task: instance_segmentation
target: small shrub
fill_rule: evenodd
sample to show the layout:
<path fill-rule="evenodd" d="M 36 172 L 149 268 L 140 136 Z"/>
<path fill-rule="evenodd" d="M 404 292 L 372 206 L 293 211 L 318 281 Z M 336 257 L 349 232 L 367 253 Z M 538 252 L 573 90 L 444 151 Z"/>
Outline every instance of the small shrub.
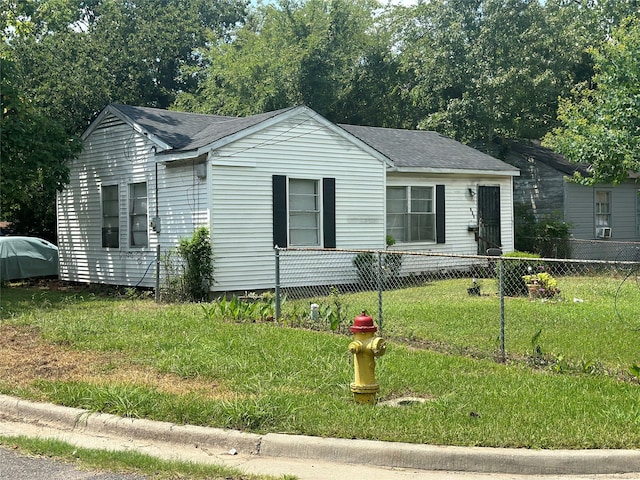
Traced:
<path fill-rule="evenodd" d="M 367 289 L 378 289 L 379 279 L 382 286 L 397 283 L 403 261 L 403 257 L 401 253 L 380 253 L 381 257 L 379 266 L 378 254 L 371 252 L 360 252 L 354 257 L 353 264 L 356 268 L 358 272 L 358 277 L 362 286 Z M 386 241 L 387 248 L 395 244 L 395 239 L 391 236 L 387 234 Z"/>
<path fill-rule="evenodd" d="M 186 290 L 183 273 L 184 269 L 183 262 L 177 253 L 176 248 L 170 249 L 161 256 L 161 262 L 163 274 L 162 282 L 161 297 L 163 301 L 170 302 L 184 302 L 189 301 L 188 294 Z"/>
<path fill-rule="evenodd" d="M 530 205 L 525 203 L 518 203 L 514 205 L 515 250 L 520 251 L 535 251 L 535 239 L 537 235 L 536 227 L 537 227 L 534 213 Z"/>
<path fill-rule="evenodd" d="M 340 292 L 336 287 L 332 286 L 331 289 L 331 299 L 333 304 L 333 308 L 329 307 L 329 313 L 325 319 L 329 327 L 332 331 L 336 331 L 340 325 L 346 323 L 347 317 L 347 308 L 343 304 L 340 297 Z"/>
<path fill-rule="evenodd" d="M 559 214 L 545 215 L 537 219 L 530 204 L 520 203 L 514 206 L 515 218 L 515 248 L 519 251 L 535 252 L 544 258 L 570 258 L 570 250 L 571 224 L 565 222 Z"/>
<path fill-rule="evenodd" d="M 528 288 L 523 277 L 530 273 L 530 268 L 535 268 L 539 266 L 539 262 L 527 260 L 516 260 L 522 258 L 541 258 L 538 254 L 517 251 L 506 253 L 502 256 L 510 258 L 517 258 L 514 260 L 503 260 L 503 291 L 506 296 L 526 296 L 529 292 Z M 496 276 L 498 276 L 498 265 L 496 265 Z"/>
<path fill-rule="evenodd" d="M 172 301 L 201 301 L 206 300 L 209 294 L 210 287 L 213 282 L 213 274 L 214 270 L 212 249 L 208 230 L 205 226 L 195 230 L 191 238 L 181 239 L 177 248 L 171 250 L 164 256 L 163 261 L 165 273 L 164 285 L 165 297 Z"/>
<path fill-rule="evenodd" d="M 378 278 L 378 262 L 375 254 L 371 252 L 360 252 L 353 258 L 353 263 L 357 270 L 360 283 L 365 289 L 373 289 L 377 288 Z"/>
<path fill-rule="evenodd" d="M 185 261 L 185 266 L 184 277 L 187 290 L 191 299 L 195 301 L 205 300 L 208 296 L 211 284 L 213 281 L 213 256 L 209 232 L 206 227 L 201 227 L 195 230 L 195 231 L 190 239 L 181 239 L 177 251 L 182 256 Z"/>
<path fill-rule="evenodd" d="M 570 224 L 566 223 L 558 215 L 550 215 L 543 218 L 537 222 L 536 228 L 535 251 L 545 258 L 570 258 Z"/>

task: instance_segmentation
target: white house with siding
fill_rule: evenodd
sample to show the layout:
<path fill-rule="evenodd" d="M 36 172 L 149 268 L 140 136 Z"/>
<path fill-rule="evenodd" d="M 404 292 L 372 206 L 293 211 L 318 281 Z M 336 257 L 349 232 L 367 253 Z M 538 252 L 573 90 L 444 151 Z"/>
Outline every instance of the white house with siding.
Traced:
<path fill-rule="evenodd" d="M 333 124 L 309 108 L 300 106 L 244 118 L 205 115 L 109 104 L 85 132 L 83 153 L 70 164 L 70 183 L 58 197 L 58 240 L 61 280 L 147 287 L 155 285 L 155 262 L 157 247 L 164 253 L 201 226 L 209 227 L 215 261 L 215 282 L 212 291 L 242 291 L 274 288 L 274 246 L 331 249 L 385 249 L 387 234 L 395 237 L 397 249 L 467 254 L 483 253 L 488 246 L 500 246 L 506 251 L 513 250 L 513 178 L 519 170 L 496 159 L 433 132 L 399 130 Z M 309 284 L 317 282 L 309 272 Z"/>

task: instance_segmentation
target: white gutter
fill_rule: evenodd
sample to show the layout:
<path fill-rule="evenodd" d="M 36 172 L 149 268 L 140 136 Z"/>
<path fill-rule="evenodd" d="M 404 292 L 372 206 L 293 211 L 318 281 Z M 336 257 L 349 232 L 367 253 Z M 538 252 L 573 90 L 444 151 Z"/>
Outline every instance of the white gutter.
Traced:
<path fill-rule="evenodd" d="M 508 176 L 513 177 L 520 176 L 520 171 L 516 169 L 514 170 L 491 170 L 469 169 L 436 168 L 431 167 L 391 167 L 386 171 L 393 173 L 413 173 L 436 174 L 460 174 L 488 176 Z"/>

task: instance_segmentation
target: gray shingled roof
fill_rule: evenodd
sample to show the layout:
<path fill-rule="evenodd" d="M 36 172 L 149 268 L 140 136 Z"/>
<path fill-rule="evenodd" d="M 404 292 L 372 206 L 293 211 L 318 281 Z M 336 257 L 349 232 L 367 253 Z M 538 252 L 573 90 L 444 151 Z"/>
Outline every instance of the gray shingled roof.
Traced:
<path fill-rule="evenodd" d="M 348 125 L 341 124 L 340 127 L 350 134 L 385 156 L 398 168 L 438 170 L 465 170 L 514 172 L 516 168 L 477 150 L 434 132 Z M 171 152 L 184 152 L 194 150 L 265 121 L 291 109 L 289 108 L 247 117 L 235 117 L 181 112 L 152 108 L 114 104 L 110 107 L 116 110 L 146 131 L 172 147 Z"/>
<path fill-rule="evenodd" d="M 181 112 L 145 107 L 137 107 L 125 105 L 113 104 L 111 106 L 123 114 L 145 130 L 172 147 L 174 151 L 191 151 L 260 123 L 289 110 L 289 108 L 247 117 L 235 117 Z"/>
<path fill-rule="evenodd" d="M 436 132 L 428 131 L 396 129 L 347 125 L 341 124 L 341 127 L 390 159 L 395 167 L 413 169 L 419 168 L 449 170 L 510 171 L 518 171 L 518 169 L 504 162 Z"/>
<path fill-rule="evenodd" d="M 579 172 L 582 176 L 586 177 L 590 176 L 589 165 L 578 163 L 572 163 L 563 156 L 550 149 L 537 144 L 528 144 L 513 142 L 509 144 L 511 150 L 525 157 L 540 161 L 561 172 L 570 176 L 573 176 L 575 172 Z"/>

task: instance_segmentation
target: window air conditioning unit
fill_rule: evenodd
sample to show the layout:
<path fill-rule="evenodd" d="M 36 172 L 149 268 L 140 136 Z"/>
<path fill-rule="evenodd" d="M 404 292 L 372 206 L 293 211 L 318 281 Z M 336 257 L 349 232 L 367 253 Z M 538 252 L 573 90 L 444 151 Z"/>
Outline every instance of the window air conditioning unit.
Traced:
<path fill-rule="evenodd" d="M 597 228 L 596 229 L 596 237 L 599 238 L 611 238 L 611 228 L 609 227 L 599 227 Z"/>

